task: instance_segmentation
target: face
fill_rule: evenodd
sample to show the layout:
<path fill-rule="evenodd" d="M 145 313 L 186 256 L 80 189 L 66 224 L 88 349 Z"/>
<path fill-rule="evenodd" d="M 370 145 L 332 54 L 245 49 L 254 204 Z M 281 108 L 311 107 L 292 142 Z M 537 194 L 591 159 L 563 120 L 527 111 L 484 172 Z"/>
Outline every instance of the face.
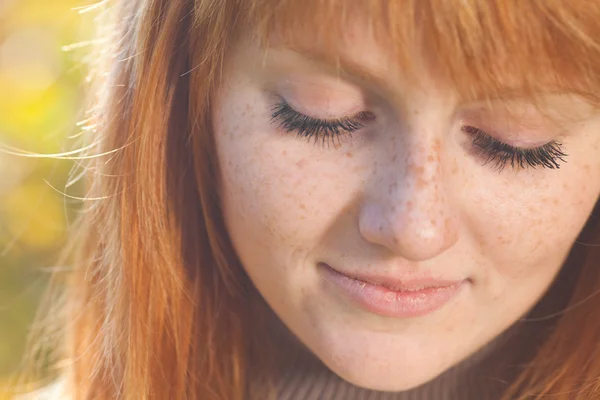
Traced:
<path fill-rule="evenodd" d="M 409 83 L 382 47 L 365 32 L 354 36 L 352 45 L 341 45 L 342 71 L 282 45 L 264 49 L 249 40 L 232 50 L 224 68 L 225 79 L 213 108 L 214 129 L 223 182 L 221 190 L 225 220 L 233 245 L 255 286 L 282 321 L 329 368 L 347 381 L 366 388 L 391 391 L 408 390 L 432 379 L 470 355 L 502 333 L 538 301 L 552 282 L 594 205 L 600 191 L 599 120 L 583 101 L 567 95 L 546 95 L 544 111 L 519 97 L 501 106 L 461 102 L 453 89 L 437 82 L 434 74 L 423 73 L 418 87 Z"/>

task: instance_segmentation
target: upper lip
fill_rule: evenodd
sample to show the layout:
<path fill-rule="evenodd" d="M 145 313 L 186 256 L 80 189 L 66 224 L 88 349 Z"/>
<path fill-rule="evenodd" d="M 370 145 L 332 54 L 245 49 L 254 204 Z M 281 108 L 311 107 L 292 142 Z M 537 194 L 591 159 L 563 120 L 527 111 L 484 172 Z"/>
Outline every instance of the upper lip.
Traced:
<path fill-rule="evenodd" d="M 350 278 L 372 284 L 385 287 L 397 291 L 416 291 L 428 288 L 448 287 L 465 281 L 466 279 L 451 280 L 445 279 L 437 279 L 429 277 L 407 277 L 409 276 L 399 277 L 397 273 L 377 273 L 349 272 L 340 270 L 332 267 L 328 264 L 325 264 L 331 269 Z"/>

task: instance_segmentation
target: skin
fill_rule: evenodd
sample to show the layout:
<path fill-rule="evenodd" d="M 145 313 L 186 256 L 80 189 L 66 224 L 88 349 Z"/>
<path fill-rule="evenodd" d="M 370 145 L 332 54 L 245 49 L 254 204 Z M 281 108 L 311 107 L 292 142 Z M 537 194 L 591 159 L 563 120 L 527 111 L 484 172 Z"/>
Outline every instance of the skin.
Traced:
<path fill-rule="evenodd" d="M 221 191 L 225 220 L 234 248 L 255 286 L 278 316 L 303 343 L 335 373 L 355 385 L 376 390 L 399 391 L 411 389 L 431 380 L 493 340 L 527 312 L 546 292 L 586 221 L 600 193 L 600 158 L 598 154 L 600 120 L 583 101 L 570 96 L 548 96 L 545 116 L 525 100 L 514 100 L 511 115 L 478 103 L 462 104 L 451 88 L 435 82 L 435 76 L 423 75 L 418 90 L 407 83 L 384 49 L 366 34 L 354 36 L 352 45 L 342 45 L 339 54 L 381 79 L 377 82 L 363 75 L 338 74 L 334 68 L 279 45 L 266 51 L 249 39 L 232 50 L 224 66 L 224 80 L 213 106 L 213 122 L 222 177 Z M 390 318 L 371 313 L 323 283 L 320 261 L 345 271 L 387 273 L 452 280 L 467 280 L 456 297 L 434 313 L 414 318 Z M 562 141 L 566 159 L 559 169 L 535 168 L 495 168 L 472 151 L 472 139 L 460 126 L 474 126 L 513 146 L 535 147 L 554 140 Z M 315 118 L 339 118 L 367 110 L 370 119 L 350 137 L 324 147 L 282 129 L 271 121 L 272 109 L 282 97 L 297 111 Z"/>

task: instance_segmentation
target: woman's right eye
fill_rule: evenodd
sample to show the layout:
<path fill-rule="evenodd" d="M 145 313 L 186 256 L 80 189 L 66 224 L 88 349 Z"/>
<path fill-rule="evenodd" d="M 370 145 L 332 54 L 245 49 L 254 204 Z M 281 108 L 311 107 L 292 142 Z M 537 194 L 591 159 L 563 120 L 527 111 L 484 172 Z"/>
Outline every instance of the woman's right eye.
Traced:
<path fill-rule="evenodd" d="M 320 140 L 323 145 L 328 144 L 333 140 L 342 138 L 364 127 L 364 123 L 372 120 L 376 117 L 370 112 L 362 112 L 350 117 L 344 117 L 332 119 L 319 119 L 307 116 L 296 111 L 283 99 L 273 107 L 271 117 L 272 122 L 279 124 L 279 127 L 287 132 L 296 132 L 296 137 L 310 140 L 313 139 L 315 143 Z"/>

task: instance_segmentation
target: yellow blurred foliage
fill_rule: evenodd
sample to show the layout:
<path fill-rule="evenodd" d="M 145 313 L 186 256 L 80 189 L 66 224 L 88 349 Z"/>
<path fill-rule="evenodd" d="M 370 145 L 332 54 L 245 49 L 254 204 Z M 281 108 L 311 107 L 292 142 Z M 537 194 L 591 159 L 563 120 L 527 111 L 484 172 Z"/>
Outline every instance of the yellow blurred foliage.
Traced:
<path fill-rule="evenodd" d="M 53 264 L 65 242 L 69 214 L 80 205 L 62 195 L 73 161 L 42 158 L 27 158 L 3 153 L 3 149 L 17 148 L 30 153 L 52 154 L 69 150 L 73 145 L 67 138 L 78 133 L 76 123 L 85 110 L 81 109 L 86 89 L 84 79 L 86 71 L 82 64 L 85 48 L 70 52 L 64 51 L 65 46 L 90 40 L 93 15 L 77 13 L 77 9 L 98 2 L 98 0 L 0 0 L 0 400 L 11 398 L 3 393 L 3 388 L 22 361 L 26 336 L 36 308 L 39 303 L 48 275 L 42 268 Z M 69 188 L 69 195 L 78 196 L 78 185 Z"/>
<path fill-rule="evenodd" d="M 65 216 L 60 199 L 49 186 L 43 182 L 22 185 L 12 190 L 2 201 L 3 217 L 7 230 L 23 244 L 36 249 L 52 249 L 58 244 L 63 242 L 65 233 Z"/>
<path fill-rule="evenodd" d="M 10 118 L 0 121 L 0 128 L 3 132 L 4 141 L 9 140 L 15 146 L 31 152 L 46 153 L 52 153 L 59 152 L 64 144 L 64 138 L 74 131 L 71 125 L 74 120 L 74 96 L 72 89 L 59 85 L 54 85 L 41 93 L 28 93 L 29 95 L 14 99 L 0 97 L 0 115 L 10 115 Z M 6 82 L 0 72 L 0 93 L 11 92 L 2 90 L 12 84 Z"/>

